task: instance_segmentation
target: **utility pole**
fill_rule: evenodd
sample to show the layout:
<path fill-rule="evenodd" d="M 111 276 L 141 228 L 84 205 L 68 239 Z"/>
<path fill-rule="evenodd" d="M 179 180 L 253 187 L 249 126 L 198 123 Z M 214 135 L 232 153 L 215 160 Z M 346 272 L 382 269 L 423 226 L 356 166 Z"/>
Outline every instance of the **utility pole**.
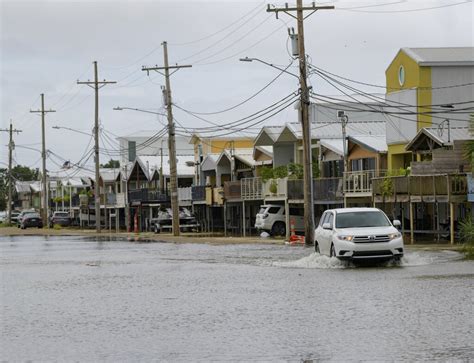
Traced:
<path fill-rule="evenodd" d="M 345 115 L 344 111 L 340 111 L 337 113 L 339 113 L 341 121 L 342 130 L 343 150 L 343 190 L 345 189 L 346 185 L 346 177 L 348 169 L 347 152 L 347 144 L 346 127 L 349 120 L 347 115 Z M 347 200 L 344 192 L 343 198 L 344 206 L 345 209 L 347 206 Z"/>
<path fill-rule="evenodd" d="M 179 206 L 178 201 L 177 178 L 176 152 L 175 137 L 175 129 L 172 111 L 172 103 L 170 83 L 170 69 L 175 69 L 171 74 L 171 75 L 181 68 L 186 68 L 193 67 L 190 65 L 179 65 L 169 66 L 168 59 L 167 42 L 165 41 L 162 43 L 164 51 L 164 66 L 162 67 L 154 66 L 156 67 L 142 67 L 142 71 L 146 71 L 149 76 L 149 71 L 155 71 L 165 76 L 166 84 L 164 94 L 167 108 L 168 124 L 168 130 L 169 134 L 168 141 L 169 152 L 170 174 L 171 203 L 172 213 L 172 227 L 174 236 L 179 236 L 180 232 L 179 225 Z M 165 70 L 164 74 L 158 71 L 161 70 Z"/>
<path fill-rule="evenodd" d="M 304 182 L 304 199 L 305 245 L 311 245 L 314 243 L 314 205 L 313 194 L 312 171 L 311 125 L 309 119 L 309 92 L 307 84 L 307 73 L 306 58 L 304 40 L 304 19 L 318 10 L 330 9 L 334 9 L 334 6 L 316 6 L 314 2 L 308 6 L 303 6 L 302 0 L 296 0 L 296 7 L 289 7 L 287 3 L 284 7 L 279 8 L 268 5 L 267 12 L 274 12 L 278 18 L 278 12 L 283 12 L 297 20 L 298 40 L 298 48 L 300 83 L 300 106 L 302 130 L 303 152 Z M 312 11 L 308 16 L 304 16 L 305 10 Z M 291 13 L 296 11 L 296 17 Z"/>
<path fill-rule="evenodd" d="M 11 224 L 12 208 L 12 187 L 13 183 L 12 168 L 12 152 L 14 148 L 13 135 L 14 132 L 18 134 L 23 131 L 21 130 L 13 129 L 12 122 L 10 119 L 10 125 L 9 129 L 0 129 L 0 131 L 5 132 L 9 132 L 9 145 L 8 143 L 9 150 L 8 173 L 9 184 L 8 193 L 8 224 Z"/>
<path fill-rule="evenodd" d="M 97 61 L 94 61 L 94 81 L 77 81 L 77 84 L 84 84 L 94 89 L 95 91 L 95 122 L 94 126 L 95 150 L 95 191 L 94 195 L 95 199 L 95 204 L 96 232 L 100 233 L 100 194 L 99 177 L 100 179 L 99 170 L 99 104 L 99 89 L 109 84 L 114 84 L 118 82 L 114 81 L 105 81 L 107 80 L 99 81 L 98 78 L 98 72 Z"/>
<path fill-rule="evenodd" d="M 51 109 L 49 110 L 45 110 L 44 105 L 44 94 L 41 94 L 41 110 L 30 110 L 31 113 L 41 113 L 42 121 L 42 183 L 43 205 L 42 216 L 43 226 L 50 226 L 47 220 L 48 216 L 48 209 L 47 190 L 47 186 L 46 163 L 46 157 L 45 134 L 45 114 L 52 112 L 57 112 Z"/>

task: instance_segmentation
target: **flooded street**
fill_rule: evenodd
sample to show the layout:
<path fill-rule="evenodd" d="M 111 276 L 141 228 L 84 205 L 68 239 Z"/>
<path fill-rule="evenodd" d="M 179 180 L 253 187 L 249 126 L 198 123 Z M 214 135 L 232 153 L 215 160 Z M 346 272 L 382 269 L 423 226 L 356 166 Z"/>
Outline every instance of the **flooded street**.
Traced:
<path fill-rule="evenodd" d="M 97 241 L 76 237 L 0 237 L 1 307 L 1 359 L 9 361 L 210 361 L 280 361 L 325 360 L 468 361 L 474 359 L 473 315 L 474 262 L 463 261 L 457 252 L 408 252 L 400 266 L 363 268 L 344 265 L 337 260 L 313 254 L 311 249 L 272 245 L 224 245 L 153 243 L 142 243 L 123 241 Z"/>

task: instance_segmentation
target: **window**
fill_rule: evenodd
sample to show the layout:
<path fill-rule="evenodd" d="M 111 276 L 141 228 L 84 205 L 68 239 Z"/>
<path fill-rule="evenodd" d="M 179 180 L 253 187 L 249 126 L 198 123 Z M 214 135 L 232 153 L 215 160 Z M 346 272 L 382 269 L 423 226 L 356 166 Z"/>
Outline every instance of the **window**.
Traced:
<path fill-rule="evenodd" d="M 319 222 L 319 226 L 323 227 L 322 226 L 324 222 L 324 218 L 325 219 L 327 213 L 325 211 L 321 217 Z"/>
<path fill-rule="evenodd" d="M 375 211 L 371 212 L 352 212 L 342 213 L 338 214 L 336 222 L 336 228 L 346 228 L 369 227 L 375 227 L 390 226 L 391 224 L 385 215 L 385 214 L 379 211 Z"/>
<path fill-rule="evenodd" d="M 268 213 L 271 214 L 276 214 L 280 211 L 280 207 L 271 207 L 268 209 Z"/>
<path fill-rule="evenodd" d="M 403 66 L 402 64 L 399 68 L 398 73 L 398 78 L 400 86 L 403 86 L 405 81 L 405 71 Z"/>
<path fill-rule="evenodd" d="M 325 222 L 330 224 L 330 228 L 332 229 L 333 227 L 333 218 L 334 218 L 332 213 L 328 213 L 328 215 L 327 222 Z"/>

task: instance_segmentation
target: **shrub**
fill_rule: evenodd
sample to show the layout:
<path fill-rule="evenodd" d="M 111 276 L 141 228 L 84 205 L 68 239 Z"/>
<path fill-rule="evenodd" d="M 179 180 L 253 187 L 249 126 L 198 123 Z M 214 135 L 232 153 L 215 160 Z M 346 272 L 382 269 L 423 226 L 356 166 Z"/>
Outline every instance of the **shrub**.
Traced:
<path fill-rule="evenodd" d="M 287 166 L 283 165 L 284 166 L 280 166 L 273 169 L 273 172 L 274 178 L 284 178 L 288 176 L 288 170 Z"/>
<path fill-rule="evenodd" d="M 265 182 L 273 178 L 274 177 L 273 172 L 273 168 L 271 167 L 266 166 L 262 167 L 260 171 L 260 175 L 262 179 L 263 182 Z"/>
<path fill-rule="evenodd" d="M 62 227 L 58 224 L 54 224 L 53 229 L 56 230 L 60 230 L 61 228 Z"/>
<path fill-rule="evenodd" d="M 462 251 L 468 259 L 474 259 L 474 222 L 470 219 L 460 222 L 460 236 L 463 243 Z"/>

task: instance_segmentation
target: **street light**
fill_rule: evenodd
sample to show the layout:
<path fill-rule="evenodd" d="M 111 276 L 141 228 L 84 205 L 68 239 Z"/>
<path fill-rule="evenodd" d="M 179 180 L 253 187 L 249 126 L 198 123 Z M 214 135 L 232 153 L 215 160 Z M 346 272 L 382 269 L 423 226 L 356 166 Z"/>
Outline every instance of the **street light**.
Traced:
<path fill-rule="evenodd" d="M 262 60 L 257 58 L 252 58 L 247 57 L 243 58 L 240 58 L 239 61 L 244 62 L 251 62 L 256 61 L 271 67 L 279 70 L 282 72 L 286 73 L 295 77 L 299 80 L 299 77 L 296 75 L 290 72 L 289 72 L 285 69 L 283 69 L 275 65 Z M 287 69 L 289 67 L 288 65 Z"/>
<path fill-rule="evenodd" d="M 305 245 L 312 245 L 314 241 L 314 206 L 313 191 L 312 168 L 311 133 L 311 129 L 309 119 L 309 89 L 307 85 L 306 66 L 305 57 L 300 55 L 299 64 L 300 76 L 287 71 L 292 62 L 284 69 L 257 58 L 248 58 L 250 57 L 241 58 L 240 61 L 247 62 L 257 61 L 263 64 L 279 70 L 283 73 L 286 73 L 298 79 L 300 86 L 300 106 L 301 123 L 303 154 L 303 174 L 304 200 L 305 208 L 304 212 L 305 234 Z M 300 42 L 299 48 L 304 56 L 304 43 Z M 302 20 L 298 27 L 301 31 L 301 42 L 303 38 L 302 31 Z"/>
<path fill-rule="evenodd" d="M 83 134 L 88 136 L 92 136 L 93 135 L 79 130 L 78 130 L 67 127 L 56 126 L 52 126 L 53 129 L 64 129 L 75 132 Z"/>
<path fill-rule="evenodd" d="M 116 106 L 118 107 L 114 107 L 113 110 L 118 111 L 127 110 L 131 110 L 141 112 L 154 114 L 163 116 L 167 116 L 167 115 L 163 113 L 157 112 L 141 109 L 136 108 L 124 107 Z"/>
<path fill-rule="evenodd" d="M 447 123 L 448 133 L 448 145 L 450 142 L 450 122 L 449 118 L 447 118 L 441 122 L 438 126 L 438 135 L 441 136 L 442 136 L 444 125 L 444 123 Z M 445 104 L 447 105 L 442 105 L 439 107 L 449 109 L 454 109 L 454 106 L 451 104 Z"/>

